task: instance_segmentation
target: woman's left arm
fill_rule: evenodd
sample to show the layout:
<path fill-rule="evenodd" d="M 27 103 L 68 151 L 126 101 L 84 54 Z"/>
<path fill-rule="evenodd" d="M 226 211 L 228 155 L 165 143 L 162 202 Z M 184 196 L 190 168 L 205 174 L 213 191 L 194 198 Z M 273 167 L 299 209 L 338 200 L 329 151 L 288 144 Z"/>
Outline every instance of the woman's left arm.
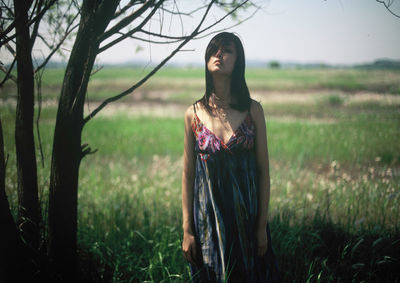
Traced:
<path fill-rule="evenodd" d="M 257 254 L 260 256 L 264 255 L 267 250 L 268 244 L 266 229 L 268 218 L 268 211 L 270 195 L 270 185 L 269 164 L 267 140 L 267 133 L 264 112 L 261 104 L 255 101 L 252 101 L 251 112 L 256 128 L 255 149 L 256 151 L 257 163 L 259 174 L 259 197 L 258 213 L 256 229 L 257 249 L 258 249 Z"/>

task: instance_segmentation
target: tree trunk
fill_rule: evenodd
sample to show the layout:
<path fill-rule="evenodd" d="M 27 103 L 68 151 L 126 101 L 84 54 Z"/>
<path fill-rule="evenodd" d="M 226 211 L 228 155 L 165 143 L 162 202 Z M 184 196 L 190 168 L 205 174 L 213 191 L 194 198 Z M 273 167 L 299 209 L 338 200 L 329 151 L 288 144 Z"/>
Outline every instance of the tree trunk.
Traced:
<path fill-rule="evenodd" d="M 40 211 L 38 196 L 37 173 L 33 128 L 34 100 L 34 85 L 33 68 L 31 54 L 29 29 L 28 24 L 28 11 L 32 1 L 19 1 L 14 1 L 16 24 L 15 23 L 16 37 L 16 47 L 17 69 L 18 75 L 17 82 L 18 94 L 17 99 L 16 116 L 15 137 L 18 179 L 18 200 L 19 206 L 18 211 L 19 215 L 18 220 L 23 239 L 33 249 L 37 249 L 39 245 L 40 233 L 39 229 Z"/>
<path fill-rule="evenodd" d="M 0 253 L 0 282 L 23 282 L 32 281 L 37 270 L 35 257 L 22 241 L 11 213 L 5 189 L 6 173 L 6 169 L 4 149 L 4 143 L 1 119 L 0 120 L 0 224 L 1 230 Z"/>
<path fill-rule="evenodd" d="M 68 282 L 77 281 L 77 204 L 79 169 L 80 163 L 84 156 L 81 146 L 81 137 L 83 126 L 83 109 L 87 87 L 91 72 L 99 47 L 98 36 L 103 33 L 118 5 L 118 1 L 106 1 L 88 0 L 83 2 L 79 28 L 66 70 L 62 87 L 58 109 L 53 144 L 50 184 L 49 207 L 49 228 L 48 232 L 49 242 L 49 254 L 56 271 Z"/>
<path fill-rule="evenodd" d="M 2 232 L 2 239 L 0 242 L 0 282 L 6 282 L 10 281 L 15 274 L 13 268 L 17 262 L 17 254 L 18 241 L 19 237 L 13 217 L 10 210 L 5 189 L 5 178 L 6 174 L 5 171 L 6 169 L 5 164 L 4 145 L 2 128 L 1 119 L 0 122 L 0 225 Z"/>

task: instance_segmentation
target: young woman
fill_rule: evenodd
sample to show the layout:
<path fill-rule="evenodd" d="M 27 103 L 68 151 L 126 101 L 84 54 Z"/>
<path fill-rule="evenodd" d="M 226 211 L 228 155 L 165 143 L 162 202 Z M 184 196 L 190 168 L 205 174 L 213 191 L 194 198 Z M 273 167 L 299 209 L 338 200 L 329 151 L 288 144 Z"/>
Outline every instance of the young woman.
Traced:
<path fill-rule="evenodd" d="M 184 162 L 182 180 L 183 237 L 182 250 L 185 258 L 190 264 L 193 282 L 272 282 L 278 279 L 278 272 L 272 248 L 267 220 L 270 188 L 269 165 L 265 121 L 262 106 L 251 98 L 245 81 L 245 59 L 243 47 L 239 38 L 232 33 L 223 32 L 216 35 L 207 46 L 205 57 L 206 89 L 204 96 L 187 109 L 185 116 Z"/>

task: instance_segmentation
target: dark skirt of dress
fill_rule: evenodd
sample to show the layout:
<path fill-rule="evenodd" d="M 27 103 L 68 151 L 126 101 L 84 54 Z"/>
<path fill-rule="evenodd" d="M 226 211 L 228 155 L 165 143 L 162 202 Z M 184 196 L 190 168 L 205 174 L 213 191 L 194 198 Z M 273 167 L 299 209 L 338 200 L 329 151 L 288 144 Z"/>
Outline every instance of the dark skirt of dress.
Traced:
<path fill-rule="evenodd" d="M 255 134 L 255 127 L 249 112 L 245 119 L 226 144 L 202 124 L 195 111 L 192 127 L 196 139 L 195 150 L 196 158 L 194 192 L 194 219 L 195 237 L 197 242 L 199 262 L 197 266 L 190 265 L 193 282 L 275 282 L 279 280 L 279 274 L 271 243 L 270 231 L 267 224 L 266 228 L 268 240 L 268 249 L 265 255 L 261 257 L 257 256 L 257 247 L 255 235 L 258 207 L 258 172 L 254 146 Z"/>

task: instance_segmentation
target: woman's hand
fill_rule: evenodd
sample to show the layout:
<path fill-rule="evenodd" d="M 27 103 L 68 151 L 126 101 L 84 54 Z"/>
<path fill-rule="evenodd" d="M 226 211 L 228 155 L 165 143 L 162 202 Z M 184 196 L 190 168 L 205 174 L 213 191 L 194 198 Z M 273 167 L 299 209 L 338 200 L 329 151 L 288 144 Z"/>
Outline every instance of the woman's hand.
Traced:
<path fill-rule="evenodd" d="M 259 229 L 258 228 L 256 234 L 257 250 L 257 254 L 258 256 L 262 256 L 266 253 L 268 246 L 268 240 L 266 230 L 264 226 L 263 228 Z"/>
<path fill-rule="evenodd" d="M 189 262 L 194 265 L 198 265 L 197 264 L 196 244 L 194 235 L 188 232 L 185 232 L 183 238 L 182 249 L 184 258 Z"/>

